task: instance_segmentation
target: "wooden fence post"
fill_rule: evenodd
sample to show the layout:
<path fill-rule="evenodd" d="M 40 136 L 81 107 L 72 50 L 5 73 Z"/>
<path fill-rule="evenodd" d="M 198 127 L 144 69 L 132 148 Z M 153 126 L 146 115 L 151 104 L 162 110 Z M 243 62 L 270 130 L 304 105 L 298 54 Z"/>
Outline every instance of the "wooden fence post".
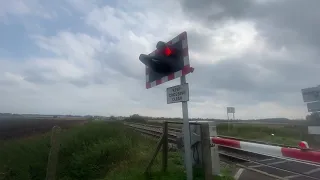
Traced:
<path fill-rule="evenodd" d="M 201 137 L 200 135 L 201 141 L 202 157 L 202 161 L 204 172 L 204 179 L 207 180 L 212 180 L 212 167 L 211 156 L 211 152 L 210 147 L 211 149 L 210 142 L 210 138 L 209 127 L 208 123 L 201 123 L 200 127 L 201 127 L 200 131 L 201 133 Z"/>
<path fill-rule="evenodd" d="M 61 131 L 61 129 L 59 126 L 55 126 L 52 128 L 51 137 L 51 145 L 49 154 L 48 159 L 47 169 L 46 176 L 46 180 L 55 180 L 56 178 L 56 170 L 58 159 L 58 154 L 60 146 L 60 140 L 59 135 Z"/>
<path fill-rule="evenodd" d="M 152 158 L 147 166 L 146 171 L 145 169 L 145 174 L 147 174 L 153 163 L 153 162 L 155 159 L 163 143 L 164 137 L 163 135 L 162 135 L 158 143 L 155 151 L 152 157 Z"/>
<path fill-rule="evenodd" d="M 166 172 L 168 163 L 168 123 L 165 121 L 163 125 L 163 138 L 162 155 L 162 171 L 165 172 Z"/>

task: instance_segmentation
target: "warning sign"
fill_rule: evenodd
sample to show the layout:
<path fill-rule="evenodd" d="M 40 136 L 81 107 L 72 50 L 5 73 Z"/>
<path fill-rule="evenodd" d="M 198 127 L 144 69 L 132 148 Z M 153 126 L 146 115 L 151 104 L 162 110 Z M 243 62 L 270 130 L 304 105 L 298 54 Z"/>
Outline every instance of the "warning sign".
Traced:
<path fill-rule="evenodd" d="M 187 82 L 186 84 L 175 86 L 168 88 L 167 89 L 167 104 L 175 103 L 180 102 L 189 101 L 189 88 Z"/>

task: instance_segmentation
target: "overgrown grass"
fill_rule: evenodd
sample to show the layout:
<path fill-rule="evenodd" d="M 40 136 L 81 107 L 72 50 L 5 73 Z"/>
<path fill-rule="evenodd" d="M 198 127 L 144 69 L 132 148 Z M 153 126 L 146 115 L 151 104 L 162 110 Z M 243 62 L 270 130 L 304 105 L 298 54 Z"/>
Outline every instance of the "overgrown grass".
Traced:
<path fill-rule="evenodd" d="M 180 152 L 169 152 L 168 165 L 168 169 L 166 173 L 161 172 L 161 152 L 157 157 L 148 175 L 145 175 L 144 172 L 148 162 L 153 154 L 153 150 L 157 144 L 148 138 L 143 138 L 144 141 L 149 141 L 149 145 L 145 144 L 141 144 L 135 150 L 135 156 L 133 156 L 127 160 L 119 164 L 113 170 L 106 174 L 106 178 L 102 179 L 105 180 L 113 179 L 116 180 L 141 180 L 145 179 L 152 180 L 182 180 L 186 179 L 186 176 L 183 163 L 183 160 Z M 217 176 L 215 180 L 232 180 L 233 178 L 231 177 L 229 169 L 223 169 L 221 178 Z M 202 169 L 194 169 L 194 180 L 204 180 Z"/>
<path fill-rule="evenodd" d="M 135 144 L 139 143 L 139 137 L 140 135 L 128 129 L 119 123 L 93 122 L 61 133 L 60 138 L 61 145 L 59 155 L 59 160 L 57 168 L 57 177 L 60 179 L 93 179 L 101 177 L 113 167 L 115 163 L 129 157 L 131 151 L 129 151 Z M 50 145 L 49 141 L 50 133 L 41 136 L 25 139 L 15 140 L 9 141 L 4 143 L 0 150 L 0 172 L 4 173 L 2 179 L 28 180 L 29 179 L 42 180 L 45 178 L 48 154 Z"/>
<path fill-rule="evenodd" d="M 136 132 L 120 123 L 114 122 L 93 122 L 62 132 L 59 137 L 61 144 L 57 169 L 57 179 L 64 180 L 87 180 L 91 179 L 110 180 L 137 180 L 145 179 L 143 173 L 153 152 L 157 142 Z M 50 147 L 50 133 L 35 137 L 16 140 L 4 141 L 0 148 L 0 179 L 7 180 L 41 180 L 45 179 L 46 173 L 47 160 Z M 180 154 L 176 152 L 170 153 L 168 173 L 160 173 L 160 157 L 157 158 L 148 179 L 171 180 L 185 179 L 185 175 Z M 197 179 L 202 179 L 202 174 L 197 171 L 195 173 Z"/>
<path fill-rule="evenodd" d="M 0 178 L 5 179 L 11 180 L 15 179 L 19 180 L 26 179 L 26 180 L 31 179 L 40 179 L 45 177 L 45 170 L 50 143 L 49 145 L 49 135 L 47 134 L 34 138 L 32 138 L 8 141 L 4 141 L 0 149 L 0 172 L 4 173 Z"/>

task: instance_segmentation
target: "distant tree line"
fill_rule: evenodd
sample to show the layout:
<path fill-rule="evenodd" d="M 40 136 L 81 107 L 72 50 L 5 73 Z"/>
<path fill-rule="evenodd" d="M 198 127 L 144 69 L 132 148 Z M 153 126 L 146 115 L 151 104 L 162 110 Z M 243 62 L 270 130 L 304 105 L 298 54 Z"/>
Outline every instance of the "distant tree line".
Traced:
<path fill-rule="evenodd" d="M 145 123 L 147 119 L 145 117 L 141 116 L 138 114 L 134 114 L 132 115 L 127 118 L 125 118 L 125 121 L 130 122 L 134 122 Z"/>
<path fill-rule="evenodd" d="M 181 121 L 182 119 L 183 118 L 173 117 L 156 117 L 146 116 L 142 116 L 138 114 L 134 114 L 124 119 L 125 121 L 132 122 L 141 122 L 141 123 L 145 122 L 149 120 L 151 121 L 153 120 L 157 121 L 155 120 L 160 120 L 177 121 Z M 216 119 L 204 118 L 190 118 L 190 120 L 214 120 Z"/>

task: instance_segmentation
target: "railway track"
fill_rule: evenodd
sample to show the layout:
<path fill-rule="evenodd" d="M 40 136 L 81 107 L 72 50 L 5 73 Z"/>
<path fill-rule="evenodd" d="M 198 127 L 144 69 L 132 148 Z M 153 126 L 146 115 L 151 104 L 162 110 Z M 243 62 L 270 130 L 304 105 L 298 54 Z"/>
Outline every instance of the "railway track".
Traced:
<path fill-rule="evenodd" d="M 242 141 L 257 143 L 262 144 L 277 146 L 284 147 L 294 148 L 298 148 L 298 146 L 293 146 L 282 144 L 274 143 L 270 142 L 266 142 L 255 140 L 246 139 L 233 137 L 229 136 L 219 135 L 217 136 L 220 137 L 230 139 Z M 148 124 L 136 123 L 134 124 L 145 126 L 157 128 L 163 128 L 160 126 Z M 178 128 L 169 127 L 169 130 L 177 132 L 182 132 L 182 129 Z M 320 151 L 318 150 L 310 149 L 314 151 Z"/>
<path fill-rule="evenodd" d="M 237 149 L 226 147 L 219 146 L 219 155 L 221 160 L 234 164 L 241 167 L 264 175 L 272 179 L 277 179 L 300 180 L 316 180 L 320 179 L 320 165 L 316 164 L 298 161 L 273 157 L 268 156 L 244 151 Z M 138 124 L 125 124 L 144 134 L 157 138 L 161 137 L 162 131 L 162 127 L 153 125 L 142 124 Z M 177 136 L 181 133 L 181 129 L 169 127 L 168 130 L 168 139 L 170 143 L 176 144 Z M 264 180 L 259 177 L 256 179 Z"/>

